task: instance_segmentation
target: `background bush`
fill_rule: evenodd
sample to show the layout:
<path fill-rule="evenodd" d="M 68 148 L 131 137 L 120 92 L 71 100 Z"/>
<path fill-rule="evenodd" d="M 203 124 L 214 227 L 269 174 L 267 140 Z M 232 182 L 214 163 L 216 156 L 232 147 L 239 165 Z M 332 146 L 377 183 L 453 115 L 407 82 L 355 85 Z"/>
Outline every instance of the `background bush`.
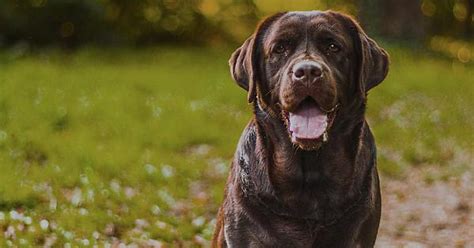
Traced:
<path fill-rule="evenodd" d="M 360 0 L 356 1 L 342 0 L 301 0 L 295 1 L 273 0 L 99 0 L 2 0 L 0 4 L 0 42 L 5 46 L 23 42 L 34 46 L 57 45 L 72 47 L 88 43 L 99 44 L 124 44 L 141 45 L 160 42 L 211 43 L 224 40 L 241 41 L 254 27 L 257 21 L 264 16 L 282 9 L 325 9 L 330 8 L 347 12 L 357 16 L 371 33 L 388 38 L 422 42 L 434 36 L 446 36 L 457 39 L 468 40 L 472 38 L 473 22 L 473 0 Z"/>

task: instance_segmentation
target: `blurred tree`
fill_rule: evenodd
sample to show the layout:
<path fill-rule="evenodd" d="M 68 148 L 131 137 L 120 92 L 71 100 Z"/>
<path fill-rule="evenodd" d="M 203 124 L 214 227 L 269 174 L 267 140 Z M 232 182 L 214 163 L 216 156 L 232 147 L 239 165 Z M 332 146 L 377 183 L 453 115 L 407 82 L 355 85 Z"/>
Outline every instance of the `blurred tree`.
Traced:
<path fill-rule="evenodd" d="M 278 11 L 293 10 L 334 9 L 357 15 L 369 33 L 393 39 L 412 41 L 422 41 L 433 36 L 446 36 L 458 39 L 462 38 L 468 40 L 472 39 L 473 21 L 473 0 L 296 0 L 292 1 L 284 0 L 116 0 L 1 0 L 0 5 L 0 45 L 10 45 L 21 42 L 39 46 L 50 45 L 60 45 L 66 47 L 73 47 L 83 44 L 129 44 L 142 45 L 151 43 L 176 42 L 197 43 L 227 41 L 241 41 L 251 33 L 259 19 Z"/>
<path fill-rule="evenodd" d="M 474 19 L 474 15 L 473 11 L 474 7 L 474 0 L 465 0 L 466 14 L 466 18 L 464 18 L 464 34 L 466 39 L 468 40 L 473 38 L 473 33 Z"/>
<path fill-rule="evenodd" d="M 4 0 L 0 2 L 0 41 L 5 44 L 10 44 L 21 41 L 40 45 L 59 44 L 69 47 L 88 42 L 96 42 L 107 39 L 114 32 L 110 32 L 113 28 L 103 21 L 103 6 L 96 1 L 92 0 L 73 1 L 55 0 L 36 0 L 26 1 Z"/>
<path fill-rule="evenodd" d="M 359 12 L 359 17 L 363 26 L 367 28 L 371 32 L 392 39 L 399 39 L 415 41 L 423 40 L 424 36 L 425 25 L 420 7 L 421 5 L 420 0 L 359 0 L 359 4 L 358 8 Z"/>
<path fill-rule="evenodd" d="M 473 18 L 473 9 L 474 5 L 472 0 L 445 0 L 441 1 L 429 0 L 423 0 L 421 7 L 422 12 L 427 22 L 427 31 L 430 36 L 447 36 L 459 39 L 472 40 Z"/>

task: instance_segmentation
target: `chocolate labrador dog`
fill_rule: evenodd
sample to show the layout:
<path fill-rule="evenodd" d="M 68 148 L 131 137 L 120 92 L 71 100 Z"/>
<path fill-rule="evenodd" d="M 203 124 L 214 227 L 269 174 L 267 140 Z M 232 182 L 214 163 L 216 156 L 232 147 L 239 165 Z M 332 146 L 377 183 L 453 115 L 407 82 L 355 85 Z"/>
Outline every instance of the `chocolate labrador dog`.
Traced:
<path fill-rule="evenodd" d="M 239 141 L 228 179 L 224 202 L 219 211 L 212 247 L 373 247 L 376 239 L 381 211 L 381 200 L 376 162 L 376 149 L 373 136 L 364 117 L 368 91 L 383 81 L 388 71 L 388 54 L 368 37 L 356 22 L 349 16 L 331 11 L 312 11 L 279 13 L 268 18 L 260 24 L 253 35 L 233 53 L 230 62 L 232 76 L 239 86 L 248 91 L 248 101 L 253 104 L 254 116 L 245 129 Z"/>

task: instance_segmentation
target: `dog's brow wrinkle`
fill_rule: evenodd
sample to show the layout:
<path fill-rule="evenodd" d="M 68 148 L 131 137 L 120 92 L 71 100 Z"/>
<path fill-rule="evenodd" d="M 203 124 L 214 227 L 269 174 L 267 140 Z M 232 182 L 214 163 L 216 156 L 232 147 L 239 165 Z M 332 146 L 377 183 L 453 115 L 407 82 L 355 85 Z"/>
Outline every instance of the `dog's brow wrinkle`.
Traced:
<path fill-rule="evenodd" d="M 341 33 L 336 27 L 335 29 L 336 24 L 334 24 L 330 26 L 325 26 L 324 24 L 320 24 L 318 25 L 317 25 L 316 29 L 318 30 L 316 31 L 322 32 L 326 32 L 334 34 L 339 34 Z"/>

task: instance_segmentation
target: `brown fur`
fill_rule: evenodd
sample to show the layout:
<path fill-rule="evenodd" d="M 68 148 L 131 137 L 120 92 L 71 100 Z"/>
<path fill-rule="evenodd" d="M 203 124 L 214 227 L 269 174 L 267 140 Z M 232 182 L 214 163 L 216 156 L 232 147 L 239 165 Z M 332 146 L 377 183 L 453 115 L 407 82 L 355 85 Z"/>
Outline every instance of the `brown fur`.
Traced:
<path fill-rule="evenodd" d="M 239 86 L 248 91 L 248 100 L 254 106 L 254 116 L 242 134 L 232 164 L 226 187 L 224 202 L 219 210 L 212 247 L 372 247 L 375 243 L 380 217 L 380 193 L 376 162 L 375 142 L 364 116 L 367 92 L 381 82 L 388 72 L 388 57 L 385 51 L 369 38 L 351 17 L 331 11 L 321 11 L 279 13 L 263 21 L 252 36 L 231 56 L 230 63 L 232 76 Z M 332 113 L 332 121 L 328 131 L 328 140 L 303 140 L 291 141 L 285 115 L 293 110 L 307 98 L 313 99 L 321 109 Z M 311 60 L 321 64 L 324 77 L 315 83 L 304 85 L 291 79 L 293 64 L 303 60 Z M 328 43 L 337 44 L 336 48 L 328 49 Z"/>

